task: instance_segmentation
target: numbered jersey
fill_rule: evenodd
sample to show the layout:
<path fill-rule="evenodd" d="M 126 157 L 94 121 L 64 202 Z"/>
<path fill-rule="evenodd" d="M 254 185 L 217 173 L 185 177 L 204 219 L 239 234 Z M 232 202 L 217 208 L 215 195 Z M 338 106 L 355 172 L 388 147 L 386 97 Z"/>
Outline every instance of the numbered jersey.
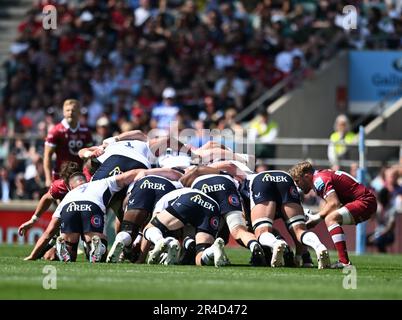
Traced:
<path fill-rule="evenodd" d="M 371 194 L 370 190 L 363 185 L 358 182 L 354 177 L 347 173 L 342 171 L 324 170 L 318 170 L 314 172 L 313 178 L 314 188 L 317 194 L 324 199 L 329 195 L 335 191 L 339 200 L 342 204 L 346 204 L 351 202 L 355 200 L 363 198 Z"/>
<path fill-rule="evenodd" d="M 84 127 L 79 124 L 76 129 L 71 128 L 65 119 L 51 129 L 46 138 L 45 144 L 51 147 L 55 148 L 56 158 L 56 163 L 53 172 L 55 180 L 57 178 L 62 164 L 67 161 L 72 161 L 82 165 L 82 159 L 78 155 L 78 151 L 83 148 L 92 146 L 92 137 L 88 128 Z"/>
<path fill-rule="evenodd" d="M 147 143 L 137 140 L 128 140 L 124 141 L 115 142 L 109 145 L 105 149 L 105 153 L 98 157 L 97 159 L 100 163 L 104 163 L 109 157 L 114 156 L 121 156 L 135 160 L 145 165 L 145 167 L 150 168 L 153 160 L 153 155 Z"/>
<path fill-rule="evenodd" d="M 117 177 L 113 176 L 108 178 L 90 182 L 83 184 L 72 190 L 65 196 L 63 200 L 58 206 L 56 210 L 53 215 L 53 217 L 60 218 L 60 214 L 63 208 L 68 211 L 89 211 L 83 209 L 81 210 L 76 208 L 83 202 L 88 203 L 93 203 L 102 210 L 105 215 L 106 211 L 106 207 L 109 205 L 110 200 L 114 194 L 122 189 L 122 188 L 117 185 L 116 178 Z M 71 210 L 68 210 L 69 206 L 71 207 Z"/>

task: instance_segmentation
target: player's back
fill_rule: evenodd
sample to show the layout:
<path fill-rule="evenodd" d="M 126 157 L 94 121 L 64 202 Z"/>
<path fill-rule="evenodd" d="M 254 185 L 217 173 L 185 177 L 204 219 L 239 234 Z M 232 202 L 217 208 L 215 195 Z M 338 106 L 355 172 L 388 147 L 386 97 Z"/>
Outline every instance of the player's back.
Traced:
<path fill-rule="evenodd" d="M 130 158 L 139 161 L 145 165 L 149 168 L 151 167 L 152 153 L 147 143 L 137 140 L 127 140 L 115 142 L 109 145 L 105 149 L 105 153 L 96 159 L 102 163 L 112 155 L 118 155 Z"/>
<path fill-rule="evenodd" d="M 313 178 L 314 186 L 319 196 L 325 199 L 327 196 L 333 192 L 336 192 L 339 200 L 342 204 L 348 203 L 365 196 L 372 192 L 363 185 L 358 182 L 354 177 L 347 173 L 339 170 L 335 171 L 328 169 L 324 170 L 319 170 L 314 173 Z"/>
<path fill-rule="evenodd" d="M 121 188 L 117 186 L 116 177 L 113 176 L 108 178 L 89 182 L 81 185 L 70 191 L 65 197 L 60 205 L 62 206 L 68 203 L 75 201 L 89 201 L 97 204 L 105 213 L 106 207 L 114 193 L 120 190 Z"/>

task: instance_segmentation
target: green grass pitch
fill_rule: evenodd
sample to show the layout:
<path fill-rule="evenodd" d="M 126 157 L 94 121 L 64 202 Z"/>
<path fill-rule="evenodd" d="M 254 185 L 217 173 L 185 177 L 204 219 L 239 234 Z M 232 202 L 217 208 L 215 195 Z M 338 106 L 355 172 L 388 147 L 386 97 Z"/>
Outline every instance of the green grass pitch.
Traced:
<path fill-rule="evenodd" d="M 0 247 L 0 299 L 174 299 L 256 299 L 260 300 L 273 299 L 402 299 L 402 255 L 378 255 L 352 256 L 352 260 L 357 270 L 357 289 L 343 289 L 344 275 L 341 270 L 328 270 L 283 268 L 279 269 L 248 267 L 249 253 L 246 249 L 226 249 L 233 266 L 217 269 L 213 267 L 134 265 L 129 263 L 119 264 L 91 264 L 83 261 L 83 256 L 78 257 L 79 262 L 66 264 L 66 263 L 42 261 L 26 262 L 21 259 L 28 254 L 31 248 L 27 246 L 4 246 Z M 45 275 L 42 269 L 47 265 L 54 265 L 57 271 L 57 290 L 45 290 L 42 285 Z M 331 255 L 333 262 L 337 257 Z"/>

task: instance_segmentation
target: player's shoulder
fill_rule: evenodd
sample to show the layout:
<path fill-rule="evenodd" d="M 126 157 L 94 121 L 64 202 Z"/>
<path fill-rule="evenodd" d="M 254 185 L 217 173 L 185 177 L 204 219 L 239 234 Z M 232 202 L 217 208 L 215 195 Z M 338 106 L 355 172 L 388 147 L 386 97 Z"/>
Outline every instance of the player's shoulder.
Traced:
<path fill-rule="evenodd" d="M 330 170 L 316 170 L 313 175 L 313 182 L 314 186 L 317 191 L 323 191 L 327 182 L 331 180 L 332 174 Z"/>
<path fill-rule="evenodd" d="M 68 192 L 69 191 L 67 186 L 64 180 L 62 179 L 57 179 L 53 181 L 49 189 L 50 194 L 51 194 L 54 199 L 63 199 L 63 198 Z"/>
<path fill-rule="evenodd" d="M 54 134 L 52 135 L 59 133 L 66 132 L 67 129 L 65 128 L 61 122 L 55 125 L 49 130 L 49 134 Z"/>

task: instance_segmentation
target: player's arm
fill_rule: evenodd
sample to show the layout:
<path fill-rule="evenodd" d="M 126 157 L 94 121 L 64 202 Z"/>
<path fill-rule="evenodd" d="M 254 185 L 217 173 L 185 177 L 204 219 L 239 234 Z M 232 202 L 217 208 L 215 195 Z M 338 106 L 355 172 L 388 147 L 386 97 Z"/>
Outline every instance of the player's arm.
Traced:
<path fill-rule="evenodd" d="M 216 168 L 204 166 L 196 166 L 196 167 L 189 169 L 185 174 L 180 180 L 180 182 L 184 185 L 182 186 L 190 187 L 196 178 L 203 175 L 212 174 L 220 174 L 221 170 Z"/>
<path fill-rule="evenodd" d="M 238 154 L 233 152 L 233 151 L 227 149 L 223 149 L 218 147 L 215 147 L 211 149 L 196 150 L 196 152 L 195 153 L 201 157 L 204 164 L 207 164 L 214 160 L 218 159 L 225 160 L 236 160 L 241 162 L 245 162 L 245 158 Z"/>
<path fill-rule="evenodd" d="M 231 162 L 229 161 L 218 161 L 220 162 L 213 163 L 208 166 L 221 170 L 219 171 L 225 171 L 234 177 L 238 178 L 238 180 L 242 181 L 246 178 L 247 174 L 237 166 Z"/>
<path fill-rule="evenodd" d="M 155 156 L 159 156 L 165 153 L 167 149 L 168 148 L 170 148 L 174 151 L 190 154 L 191 150 L 191 146 L 186 145 L 181 142 L 177 139 L 172 137 L 156 137 L 158 138 L 153 138 L 149 140 L 149 147 L 152 152 Z"/>
<path fill-rule="evenodd" d="M 104 153 L 104 148 L 103 150 L 102 146 L 91 146 L 91 147 L 79 149 L 78 155 L 81 159 L 85 159 L 94 158 L 98 157 Z"/>
<path fill-rule="evenodd" d="M 141 178 L 148 175 L 159 175 L 171 180 L 179 180 L 182 175 L 181 173 L 175 170 L 168 168 L 157 168 L 153 169 L 134 169 L 121 174 L 116 176 L 116 182 L 119 187 L 122 188 L 128 185 L 132 182 Z"/>
<path fill-rule="evenodd" d="M 148 139 L 147 135 L 140 130 L 132 130 L 130 131 L 129 131 L 121 133 L 115 137 L 116 141 L 125 140 L 139 140 L 147 143 Z"/>
<path fill-rule="evenodd" d="M 36 260 L 42 257 L 48 245 L 50 240 L 55 236 L 59 229 L 61 222 L 62 221 L 58 218 L 54 217 L 53 216 L 48 226 L 45 231 L 40 237 L 36 243 L 34 248 L 31 253 L 28 257 L 24 258 L 24 260 Z"/>
<path fill-rule="evenodd" d="M 308 216 L 308 220 L 306 223 L 307 227 L 310 228 L 315 226 L 329 214 L 334 211 L 340 208 L 341 204 L 336 193 L 337 192 L 330 192 L 325 199 L 325 203 L 322 209 L 316 214 L 305 214 Z"/>
<path fill-rule="evenodd" d="M 116 136 L 108 138 L 103 141 L 103 145 L 106 145 L 111 143 L 116 142 L 127 140 L 137 140 L 145 142 L 149 141 L 148 140 L 148 138 L 146 134 L 145 134 L 140 130 L 130 130 L 132 131 L 123 132 Z"/>
<path fill-rule="evenodd" d="M 222 144 L 215 141 L 209 141 L 207 142 L 197 149 L 198 150 L 207 150 L 211 149 L 218 148 L 225 150 L 229 150 L 229 148 L 228 148 Z"/>
<path fill-rule="evenodd" d="M 45 144 L 44 153 L 44 159 L 43 161 L 44 165 L 44 169 L 46 182 L 46 186 L 49 188 L 52 182 L 52 155 L 53 155 L 55 151 L 55 147 L 48 144 Z"/>
<path fill-rule="evenodd" d="M 30 220 L 24 223 L 19 227 L 18 232 L 22 237 L 28 229 L 29 230 L 34 224 L 42 215 L 43 213 L 47 211 L 52 204 L 54 200 L 52 196 L 49 191 L 41 197 L 35 211 Z"/>
<path fill-rule="evenodd" d="M 156 175 L 164 177 L 170 180 L 176 181 L 180 179 L 183 175 L 182 173 L 174 169 L 168 168 L 155 168 L 151 169 L 148 169 L 143 171 L 138 175 L 136 176 L 135 180 L 136 180 L 140 179 L 140 175 L 146 176 L 149 175 Z"/>

